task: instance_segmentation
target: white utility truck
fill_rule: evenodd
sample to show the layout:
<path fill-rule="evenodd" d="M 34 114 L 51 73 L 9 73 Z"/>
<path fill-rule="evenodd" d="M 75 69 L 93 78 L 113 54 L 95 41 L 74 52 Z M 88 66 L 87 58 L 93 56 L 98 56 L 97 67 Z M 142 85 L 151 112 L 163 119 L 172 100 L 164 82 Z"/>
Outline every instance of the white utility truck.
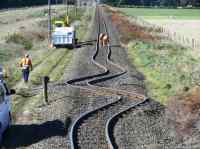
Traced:
<path fill-rule="evenodd" d="M 66 26 L 64 22 L 65 21 L 55 21 L 54 26 L 53 32 L 52 35 L 52 43 L 54 47 L 58 47 L 60 46 L 64 47 L 62 46 L 73 48 L 76 46 L 76 35 L 75 28 L 72 26 Z"/>
<path fill-rule="evenodd" d="M 3 69 L 1 65 L 0 67 L 0 142 L 2 141 L 2 137 L 6 129 L 8 129 L 11 124 L 11 104 L 10 102 L 11 98 L 10 96 L 14 94 L 15 94 L 15 90 L 9 90 L 3 78 Z"/>

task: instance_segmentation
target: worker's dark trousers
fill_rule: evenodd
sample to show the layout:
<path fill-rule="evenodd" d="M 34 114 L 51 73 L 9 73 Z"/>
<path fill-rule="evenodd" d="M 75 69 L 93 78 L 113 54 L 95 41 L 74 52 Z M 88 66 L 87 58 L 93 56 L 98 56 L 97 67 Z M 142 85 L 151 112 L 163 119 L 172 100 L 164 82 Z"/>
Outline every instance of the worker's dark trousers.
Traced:
<path fill-rule="evenodd" d="M 29 69 L 23 69 L 22 73 L 23 71 L 23 74 L 24 82 L 28 82 L 29 76 Z"/>

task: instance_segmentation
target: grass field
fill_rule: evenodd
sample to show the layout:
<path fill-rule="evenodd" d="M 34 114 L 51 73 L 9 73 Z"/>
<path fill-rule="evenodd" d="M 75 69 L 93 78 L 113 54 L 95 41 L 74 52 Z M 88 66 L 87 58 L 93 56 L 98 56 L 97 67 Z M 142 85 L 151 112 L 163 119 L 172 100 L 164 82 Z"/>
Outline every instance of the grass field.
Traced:
<path fill-rule="evenodd" d="M 174 40 L 180 44 L 182 44 L 186 45 L 184 41 L 180 41 L 180 38 L 186 38 L 190 40 L 195 39 L 197 45 L 200 45 L 200 9 L 170 9 L 142 8 L 120 8 L 118 9 L 124 13 L 122 14 L 124 14 L 130 17 L 134 16 L 141 19 L 137 19 L 138 22 L 138 20 L 142 22 L 141 23 L 145 22 L 143 20 L 150 23 L 150 24 L 165 28 L 165 30 L 166 30 L 172 34 L 176 34 L 178 36 L 172 36 L 173 40 Z M 195 56 L 199 57 L 200 55 L 198 51 L 197 51 L 200 47 L 195 47 L 196 51 L 192 51 Z M 191 42 L 186 46 L 191 47 L 192 47 L 192 43 Z M 135 20 L 134 17 L 133 20 Z"/>
<path fill-rule="evenodd" d="M 170 42 L 163 41 L 159 43 L 141 42 L 134 42 L 129 44 L 129 54 L 130 58 L 139 71 L 144 74 L 146 78 L 145 83 L 149 91 L 149 96 L 160 101 L 161 103 L 165 103 L 170 97 L 174 96 L 178 93 L 183 92 L 187 89 L 192 87 L 199 83 L 199 63 L 200 63 L 199 59 L 194 59 L 192 55 L 190 54 L 190 50 L 186 48 L 180 47 L 180 46 Z"/>
<path fill-rule="evenodd" d="M 171 18 L 180 19 L 200 19 L 200 9 L 162 9 L 144 8 L 119 8 L 119 10 L 123 12 L 127 15 L 132 16 L 137 16 L 142 17 L 148 19 L 167 19 Z"/>
<path fill-rule="evenodd" d="M 128 54 L 130 60 L 140 73 L 141 72 L 145 77 L 145 85 L 148 92 L 148 96 L 166 105 L 171 98 L 178 96 L 177 95 L 185 93 L 189 90 L 196 86 L 199 86 L 200 82 L 199 83 L 200 78 L 199 74 L 200 70 L 200 62 L 196 55 L 200 52 L 182 46 L 172 41 L 162 37 L 159 32 L 151 32 L 148 27 L 140 26 L 135 22 L 135 18 L 127 17 L 123 14 L 117 15 L 115 10 L 112 17 L 120 31 L 122 37 L 126 41 L 121 40 L 123 44 L 128 45 Z M 180 30 L 181 26 L 187 28 L 185 25 L 186 20 L 181 19 L 176 21 L 182 22 L 174 28 L 175 31 Z M 198 30 L 191 28 L 186 29 L 182 29 L 184 34 L 194 31 L 195 33 L 199 33 Z M 154 38 L 157 40 L 153 40 L 147 35 L 151 35 L 154 37 L 158 37 L 160 34 L 159 38 Z M 140 12 L 143 13 L 141 16 L 147 12 Z M 171 28 L 173 26 L 171 20 Z M 171 10 L 168 10 L 169 15 Z M 127 36 L 131 36 L 128 39 Z M 143 11 L 145 9 L 140 9 Z M 148 15 L 153 15 L 152 13 Z M 159 21 L 161 19 L 156 19 Z M 132 16 L 135 14 L 131 14 Z M 195 22 L 192 24 L 196 24 Z M 124 21 L 121 20 L 124 19 Z M 191 22 L 191 20 L 188 21 Z M 176 24 L 176 22 L 173 23 Z"/>

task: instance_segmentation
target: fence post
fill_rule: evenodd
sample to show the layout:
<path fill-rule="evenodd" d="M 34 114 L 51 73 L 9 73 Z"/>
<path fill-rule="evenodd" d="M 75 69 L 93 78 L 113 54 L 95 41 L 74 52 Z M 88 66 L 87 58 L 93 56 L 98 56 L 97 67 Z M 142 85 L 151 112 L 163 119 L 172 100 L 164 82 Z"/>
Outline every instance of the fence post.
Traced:
<path fill-rule="evenodd" d="M 184 35 L 182 39 L 183 39 L 182 42 L 183 40 L 182 44 L 185 45 L 185 38 Z"/>
<path fill-rule="evenodd" d="M 196 40 L 192 39 L 192 47 L 195 48 L 195 41 Z"/>
<path fill-rule="evenodd" d="M 187 38 L 187 39 L 187 43 L 189 46 L 190 42 L 189 38 Z"/>
<path fill-rule="evenodd" d="M 48 87 L 49 77 L 48 76 L 44 76 L 43 79 L 43 93 L 44 99 L 46 104 L 48 104 Z"/>
<path fill-rule="evenodd" d="M 174 36 L 173 37 L 176 42 L 176 32 L 174 32 Z"/>

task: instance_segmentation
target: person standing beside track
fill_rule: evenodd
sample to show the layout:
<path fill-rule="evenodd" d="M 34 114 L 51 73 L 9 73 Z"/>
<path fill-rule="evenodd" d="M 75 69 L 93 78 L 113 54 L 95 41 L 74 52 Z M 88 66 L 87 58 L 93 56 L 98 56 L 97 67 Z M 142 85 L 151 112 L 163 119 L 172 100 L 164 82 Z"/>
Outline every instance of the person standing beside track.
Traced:
<path fill-rule="evenodd" d="M 26 54 L 24 58 L 21 59 L 20 64 L 19 62 L 21 69 L 22 67 L 22 71 L 24 82 L 27 83 L 28 82 L 30 70 L 32 71 L 33 67 L 32 69 L 32 62 L 30 58 L 29 59 L 29 54 Z"/>

